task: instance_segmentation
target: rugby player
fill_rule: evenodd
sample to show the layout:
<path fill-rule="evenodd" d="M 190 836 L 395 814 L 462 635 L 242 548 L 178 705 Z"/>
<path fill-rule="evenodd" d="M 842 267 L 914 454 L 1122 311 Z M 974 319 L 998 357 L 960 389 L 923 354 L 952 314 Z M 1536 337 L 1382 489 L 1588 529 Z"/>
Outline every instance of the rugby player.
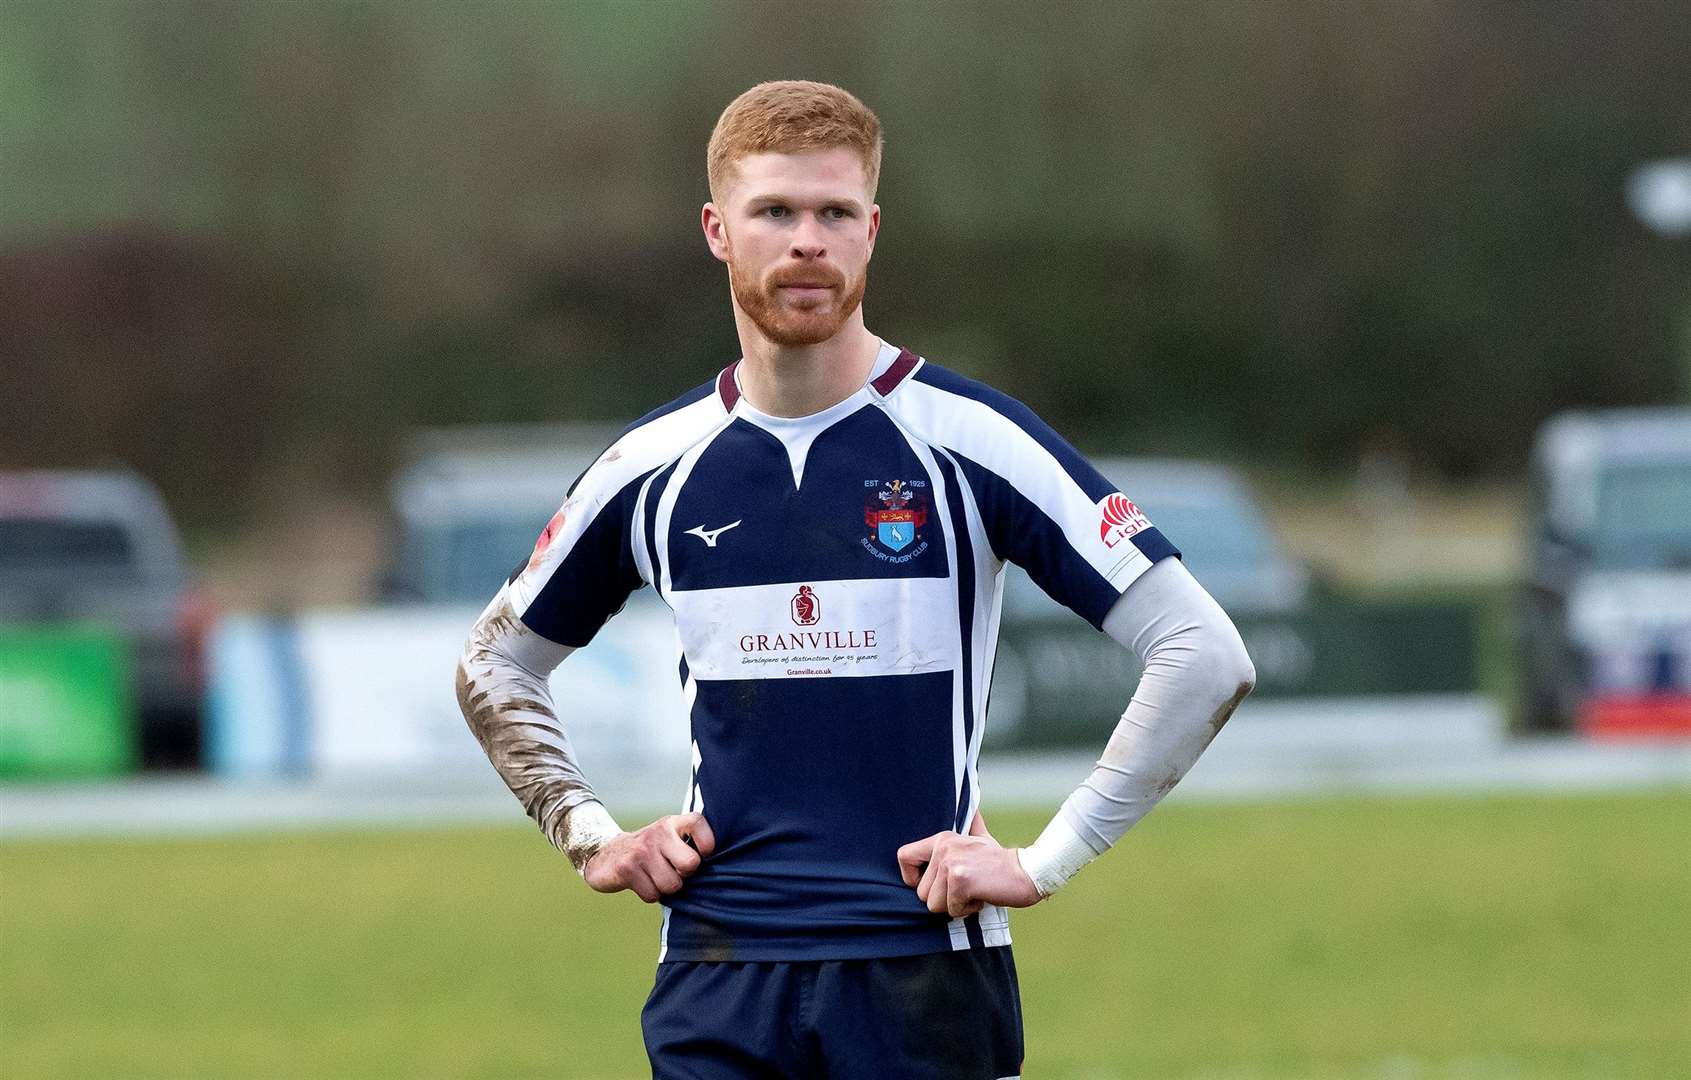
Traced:
<path fill-rule="evenodd" d="M 861 302 L 881 218 L 875 195 L 883 151 L 880 122 L 856 97 L 832 85 L 788 80 L 757 85 L 728 105 L 708 143 L 704 241 L 726 268 L 742 355 L 711 380 L 636 421 L 578 478 L 534 549 L 474 625 L 457 672 L 459 704 L 492 763 L 544 832 L 596 891 L 629 891 L 662 909 L 657 977 L 641 1021 L 654 1077 L 1006 1078 L 1020 1075 L 1024 1041 L 1007 909 L 1036 905 L 1107 849 L 1178 782 L 1254 684 L 1254 671 L 1235 628 L 1144 513 L 1023 404 L 868 331 Z M 1020 564 L 1045 591 L 1141 659 L 1144 675 L 1093 769 L 1031 845 L 1007 849 L 985 828 L 977 770 L 1007 561 Z M 683 811 L 632 830 L 618 825 L 577 766 L 547 675 L 645 584 L 674 610 L 693 745 L 691 782 Z"/>

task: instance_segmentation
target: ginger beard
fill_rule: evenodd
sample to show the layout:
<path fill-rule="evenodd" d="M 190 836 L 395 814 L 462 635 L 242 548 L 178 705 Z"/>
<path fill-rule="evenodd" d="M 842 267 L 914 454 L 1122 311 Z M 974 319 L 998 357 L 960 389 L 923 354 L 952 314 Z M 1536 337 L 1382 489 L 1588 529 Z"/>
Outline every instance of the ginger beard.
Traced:
<path fill-rule="evenodd" d="M 832 338 L 860 304 L 866 285 L 866 269 L 849 282 L 836 267 L 822 264 L 790 266 L 770 271 L 760 279 L 733 258 L 730 245 L 728 265 L 731 290 L 736 302 L 769 341 L 784 348 L 819 344 Z M 782 286 L 801 284 L 825 284 L 830 291 L 824 298 L 793 301 L 782 294 Z"/>

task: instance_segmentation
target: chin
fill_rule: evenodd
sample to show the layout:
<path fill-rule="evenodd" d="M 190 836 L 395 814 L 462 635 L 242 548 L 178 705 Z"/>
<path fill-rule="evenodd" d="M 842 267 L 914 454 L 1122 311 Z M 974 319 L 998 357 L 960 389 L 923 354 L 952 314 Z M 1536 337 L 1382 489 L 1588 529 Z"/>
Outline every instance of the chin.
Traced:
<path fill-rule="evenodd" d="M 835 336 L 843 322 L 830 322 L 826 325 L 806 325 L 796 326 L 790 325 L 764 328 L 764 335 L 777 345 L 787 347 L 807 346 L 820 344 Z"/>
<path fill-rule="evenodd" d="M 801 314 L 789 312 L 754 319 L 763 335 L 775 344 L 786 347 L 815 345 L 827 341 L 838 333 L 846 321 L 846 317 L 830 310 L 822 311 L 811 310 Z"/>

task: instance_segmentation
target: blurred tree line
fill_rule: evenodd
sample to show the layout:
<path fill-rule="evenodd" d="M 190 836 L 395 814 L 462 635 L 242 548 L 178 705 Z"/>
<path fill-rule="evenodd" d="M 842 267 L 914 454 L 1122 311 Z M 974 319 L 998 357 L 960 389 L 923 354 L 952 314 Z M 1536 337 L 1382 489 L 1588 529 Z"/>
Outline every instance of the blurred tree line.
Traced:
<path fill-rule="evenodd" d="M 366 491 L 384 477 L 398 439 L 414 424 L 635 415 L 706 379 L 737 353 L 723 273 L 697 235 L 705 140 L 723 104 L 759 79 L 808 76 L 842 83 L 878 109 L 887 130 L 882 229 L 866 301 L 872 329 L 1019 395 L 1084 446 L 1131 452 L 1216 454 L 1330 472 L 1381 446 L 1443 477 L 1514 472 L 1536 423 L 1557 407 L 1682 400 L 1691 381 L 1691 252 L 1631 221 L 1621 200 L 1625 175 L 1642 160 L 1691 149 L 1691 8 L 1682 3 L 1507 3 L 843 3 L 821 8 L 747 2 L 464 5 L 440 3 L 13 3 L 0 10 L 0 463 L 19 465 L 128 461 L 157 479 L 184 510 L 220 522 L 289 481 Z"/>

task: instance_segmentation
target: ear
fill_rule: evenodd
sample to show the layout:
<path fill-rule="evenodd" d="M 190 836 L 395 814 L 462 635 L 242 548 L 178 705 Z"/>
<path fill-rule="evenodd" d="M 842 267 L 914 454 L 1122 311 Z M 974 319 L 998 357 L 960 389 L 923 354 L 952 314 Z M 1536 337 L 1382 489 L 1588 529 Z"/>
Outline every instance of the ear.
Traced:
<path fill-rule="evenodd" d="M 730 247 L 725 220 L 714 202 L 707 202 L 703 207 L 701 213 L 701 223 L 707 244 L 712 254 L 720 261 L 728 262 Z"/>
<path fill-rule="evenodd" d="M 872 204 L 869 210 L 868 219 L 869 228 L 868 233 L 868 253 L 872 255 L 881 220 L 881 209 L 878 204 Z"/>

